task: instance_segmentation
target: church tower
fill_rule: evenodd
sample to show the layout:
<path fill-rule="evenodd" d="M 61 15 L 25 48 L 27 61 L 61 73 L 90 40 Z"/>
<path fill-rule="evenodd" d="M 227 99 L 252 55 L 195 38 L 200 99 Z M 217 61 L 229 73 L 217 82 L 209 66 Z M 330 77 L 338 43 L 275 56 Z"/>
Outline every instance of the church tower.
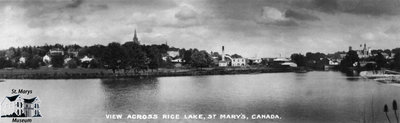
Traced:
<path fill-rule="evenodd" d="M 140 44 L 140 43 L 137 37 L 136 30 L 136 28 L 134 32 L 133 42 L 136 44 Z"/>

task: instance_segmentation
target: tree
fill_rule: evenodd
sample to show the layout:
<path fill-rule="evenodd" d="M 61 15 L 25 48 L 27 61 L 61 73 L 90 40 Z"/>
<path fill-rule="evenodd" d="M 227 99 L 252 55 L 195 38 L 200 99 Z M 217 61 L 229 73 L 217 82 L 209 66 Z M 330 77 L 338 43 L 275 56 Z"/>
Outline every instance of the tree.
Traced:
<path fill-rule="evenodd" d="M 234 54 L 230 57 L 235 58 L 241 58 L 243 57 L 237 54 Z"/>
<path fill-rule="evenodd" d="M 378 53 L 376 57 L 375 55 L 375 61 L 377 65 L 378 70 L 379 69 L 385 66 L 386 66 L 386 60 L 384 56 L 380 53 Z"/>
<path fill-rule="evenodd" d="M 400 48 L 394 48 L 393 50 L 392 48 L 392 53 L 399 54 L 400 54 Z"/>
<path fill-rule="evenodd" d="M 147 62 L 146 64 L 147 57 L 145 52 L 143 51 L 141 46 L 136 43 L 132 42 L 128 42 L 124 44 L 123 43 L 123 48 L 125 48 L 125 51 L 127 55 L 126 64 L 124 67 L 127 68 L 134 68 L 135 70 L 139 70 L 147 68 Z"/>
<path fill-rule="evenodd" d="M 305 66 L 306 62 L 306 60 L 304 56 L 300 54 L 293 54 L 292 53 L 291 58 L 297 65 L 297 66 L 302 67 L 300 66 Z"/>
<path fill-rule="evenodd" d="M 111 42 L 113 43 L 109 43 L 106 49 L 106 52 L 103 59 L 108 66 L 108 68 L 112 69 L 115 74 L 115 70 L 122 68 L 123 64 L 126 63 L 127 60 L 125 59 L 127 58 L 125 49 L 118 43 L 116 42 Z"/>
<path fill-rule="evenodd" d="M 183 59 L 185 65 L 188 65 L 192 63 L 192 57 L 191 57 L 193 53 L 194 52 L 198 50 L 196 49 L 190 49 L 188 50 L 187 50 L 184 52 Z"/>
<path fill-rule="evenodd" d="M 400 69 L 400 53 L 396 53 L 394 56 L 393 61 L 391 66 L 393 67 L 391 68 Z"/>
<path fill-rule="evenodd" d="M 36 55 L 34 56 L 33 57 L 28 59 L 26 65 L 27 63 L 27 67 L 29 68 L 31 68 L 35 69 L 40 67 L 42 62 L 42 58 L 40 56 Z"/>
<path fill-rule="evenodd" d="M 76 68 L 78 67 L 78 60 L 74 58 L 70 60 L 66 63 L 68 67 L 69 68 L 73 68 L 71 69 Z"/>
<path fill-rule="evenodd" d="M 146 48 L 148 49 L 147 52 L 147 56 L 149 60 L 149 65 L 148 63 L 149 68 L 153 70 L 154 69 L 158 69 L 160 66 L 162 61 L 161 56 L 161 54 L 157 48 L 158 47 L 152 46 Z"/>
<path fill-rule="evenodd" d="M 60 68 L 63 67 L 64 61 L 64 57 L 61 55 L 53 55 L 55 56 L 51 56 L 51 62 L 52 66 L 56 68 Z"/>
<path fill-rule="evenodd" d="M 343 70 L 343 68 L 354 67 L 354 63 L 358 62 L 359 60 L 359 59 L 358 55 L 356 51 L 349 51 L 346 55 L 344 59 L 340 62 L 340 66 Z"/>
<path fill-rule="evenodd" d="M 192 66 L 195 67 L 207 67 L 211 65 L 212 64 L 212 60 L 209 54 L 205 51 L 197 51 L 199 52 L 194 52 L 191 57 L 192 61 Z"/>
<path fill-rule="evenodd" d="M 12 65 L 11 61 L 6 59 L 5 57 L 0 57 L 0 69 L 8 67 L 11 67 Z"/>

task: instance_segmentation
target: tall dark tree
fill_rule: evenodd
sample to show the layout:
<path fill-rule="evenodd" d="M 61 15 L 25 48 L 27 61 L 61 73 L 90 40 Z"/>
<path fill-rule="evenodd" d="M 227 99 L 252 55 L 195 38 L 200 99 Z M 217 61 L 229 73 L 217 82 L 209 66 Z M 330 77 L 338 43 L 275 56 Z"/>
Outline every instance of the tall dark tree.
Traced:
<path fill-rule="evenodd" d="M 141 46 L 133 42 L 128 42 L 123 45 L 123 48 L 125 48 L 127 58 L 126 59 L 126 66 L 124 67 L 131 67 L 135 69 L 135 70 L 139 70 L 146 67 L 146 59 L 147 61 L 146 53 L 142 50 Z"/>
<path fill-rule="evenodd" d="M 192 59 L 192 66 L 195 67 L 201 68 L 204 67 L 208 67 L 212 64 L 212 60 L 209 54 L 205 51 L 197 51 L 199 52 L 194 52 L 191 57 Z"/>
<path fill-rule="evenodd" d="M 344 59 L 340 62 L 340 67 L 342 68 L 355 67 L 354 65 L 359 62 L 359 58 L 357 52 L 355 51 L 349 51 L 346 55 Z"/>
<path fill-rule="evenodd" d="M 30 58 L 28 58 L 27 62 L 26 60 L 27 64 L 26 62 L 28 68 L 32 68 L 35 69 L 40 67 L 42 62 L 42 58 L 38 55 L 36 55 L 34 56 Z"/>
<path fill-rule="evenodd" d="M 146 48 L 148 49 L 147 52 L 147 56 L 149 59 L 150 60 L 148 65 L 150 69 L 158 69 L 160 66 L 162 61 L 161 56 L 161 54 L 157 48 L 158 47 L 152 46 Z"/>
<path fill-rule="evenodd" d="M 111 42 L 113 43 L 108 44 L 106 51 L 107 51 L 105 55 L 104 56 L 104 60 L 106 64 L 107 64 L 109 69 L 112 69 L 115 74 L 115 70 L 119 70 L 123 64 L 123 62 L 125 62 L 127 57 L 126 54 L 125 50 L 120 44 L 116 42 Z"/>
<path fill-rule="evenodd" d="M 400 69 L 400 53 L 396 53 L 394 56 L 393 61 L 391 67 L 392 68 L 396 69 Z"/>
<path fill-rule="evenodd" d="M 11 61 L 6 59 L 5 57 L 0 57 L 0 69 L 8 67 L 11 67 L 12 65 Z"/>
<path fill-rule="evenodd" d="M 381 54 L 383 53 L 378 53 L 375 57 L 375 61 L 377 65 L 378 70 L 379 69 L 386 66 L 386 58 Z"/>
<path fill-rule="evenodd" d="M 291 58 L 299 67 L 304 66 L 305 66 L 306 62 L 306 60 L 304 56 L 305 55 L 299 54 L 293 54 L 292 53 Z"/>
<path fill-rule="evenodd" d="M 60 68 L 63 67 L 64 61 L 64 56 L 60 55 L 53 55 L 55 56 L 51 56 L 51 62 L 52 66 L 56 68 Z"/>

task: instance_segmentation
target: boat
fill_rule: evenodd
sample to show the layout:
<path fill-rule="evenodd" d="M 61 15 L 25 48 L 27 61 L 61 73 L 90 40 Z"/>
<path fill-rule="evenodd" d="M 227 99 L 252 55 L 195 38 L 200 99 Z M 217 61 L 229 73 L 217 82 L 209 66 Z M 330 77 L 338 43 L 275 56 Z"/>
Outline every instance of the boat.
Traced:
<path fill-rule="evenodd" d="M 364 71 L 360 72 L 360 76 L 368 79 L 386 78 L 391 77 L 400 78 L 400 74 L 393 73 L 392 71 L 390 72 L 389 72 L 386 70 L 383 70 L 379 71 Z"/>
<path fill-rule="evenodd" d="M 364 78 L 371 79 L 372 79 L 378 82 L 385 83 L 400 83 L 400 73 L 395 71 L 385 70 L 381 70 L 379 71 L 364 71 L 360 72 L 360 76 Z"/>

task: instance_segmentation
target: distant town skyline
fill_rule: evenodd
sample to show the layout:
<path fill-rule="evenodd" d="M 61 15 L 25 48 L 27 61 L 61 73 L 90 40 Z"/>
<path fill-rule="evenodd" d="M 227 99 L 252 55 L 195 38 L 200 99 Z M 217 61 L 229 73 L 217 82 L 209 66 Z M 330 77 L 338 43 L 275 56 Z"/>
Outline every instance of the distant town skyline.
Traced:
<path fill-rule="evenodd" d="M 225 45 L 225 52 L 231 54 L 240 54 L 246 57 L 267 57 L 288 56 L 293 53 L 319 52 L 326 53 L 333 53 L 337 51 L 347 51 L 349 46 L 358 49 L 360 44 L 365 44 L 373 49 L 392 49 L 400 46 L 400 6 L 400 1 L 391 0 L 266 0 L 128 0 L 5 0 L 0 0 L 0 35 L 1 49 L 6 49 L 10 47 L 43 45 L 59 43 L 65 45 L 75 44 L 82 45 L 107 44 L 111 42 L 125 43 L 132 40 L 136 28 L 140 44 L 162 44 L 166 42 L 171 46 L 182 48 L 194 48 L 221 53 L 221 47 Z"/>

